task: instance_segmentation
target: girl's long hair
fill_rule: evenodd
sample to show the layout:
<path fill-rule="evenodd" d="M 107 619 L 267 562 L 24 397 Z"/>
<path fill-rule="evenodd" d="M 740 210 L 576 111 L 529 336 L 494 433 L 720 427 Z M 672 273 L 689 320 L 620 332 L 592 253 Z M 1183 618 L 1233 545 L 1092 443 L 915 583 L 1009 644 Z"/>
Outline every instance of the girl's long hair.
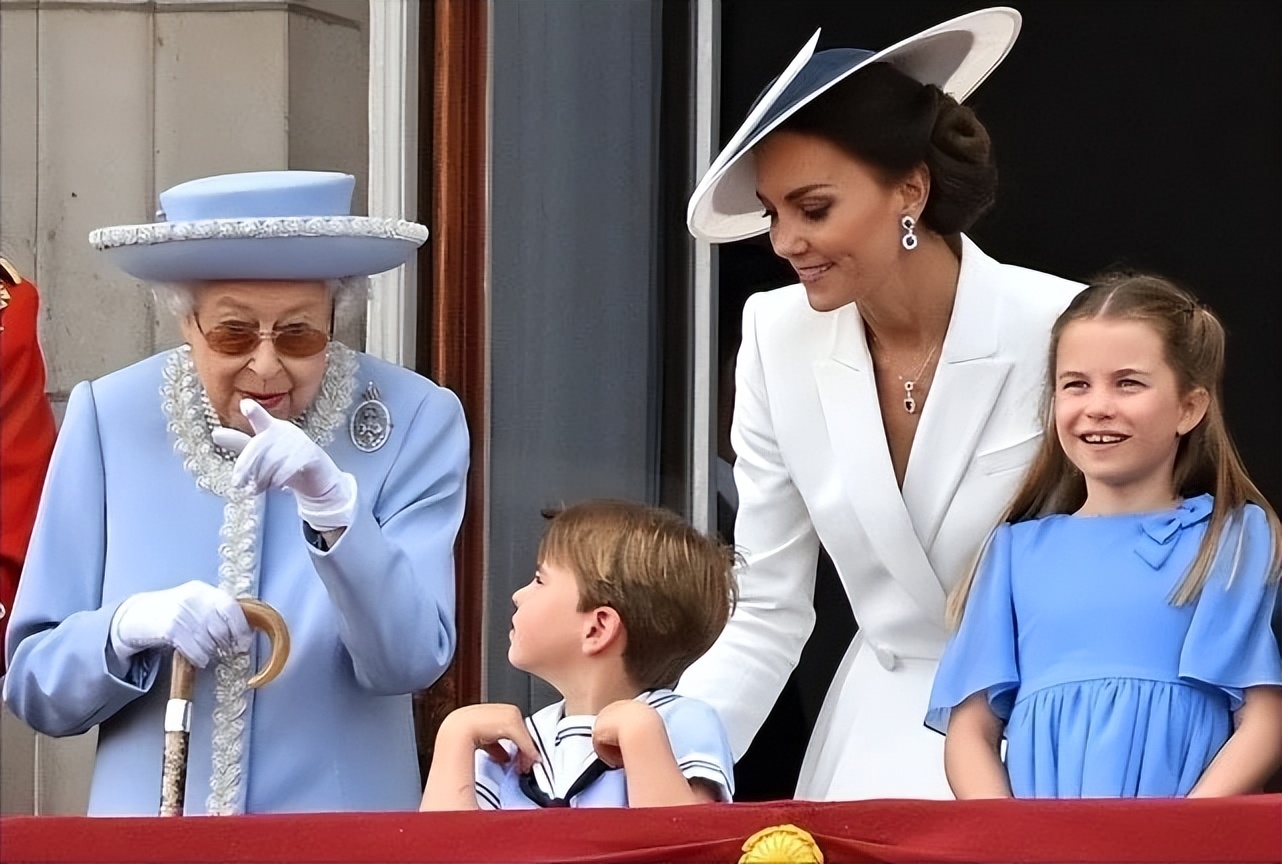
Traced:
<path fill-rule="evenodd" d="M 1113 273 L 1100 277 L 1074 298 L 1052 327 L 1042 412 L 1044 433 L 1040 451 L 1001 521 L 1013 523 L 1077 511 L 1086 501 L 1086 480 L 1066 456 L 1058 440 L 1054 416 L 1054 402 L 1057 350 L 1064 328 L 1076 321 L 1093 319 L 1142 321 L 1152 327 L 1162 340 L 1166 361 L 1177 377 L 1182 395 L 1201 387 L 1208 395 L 1206 414 L 1200 423 L 1180 440 L 1174 466 L 1172 487 L 1183 498 L 1211 492 L 1214 498 L 1210 522 L 1191 567 L 1170 598 L 1176 606 L 1192 602 L 1202 590 L 1228 527 L 1235 524 L 1237 545 L 1243 541 L 1242 507 L 1252 502 L 1266 513 L 1272 540 L 1270 578 L 1277 580 L 1282 573 L 1282 522 L 1247 474 L 1224 421 L 1220 398 L 1224 359 L 1224 330 L 1218 319 L 1189 293 L 1166 279 L 1150 274 Z M 949 595 L 947 621 L 957 627 L 987 546 L 987 541 L 970 571 Z"/>

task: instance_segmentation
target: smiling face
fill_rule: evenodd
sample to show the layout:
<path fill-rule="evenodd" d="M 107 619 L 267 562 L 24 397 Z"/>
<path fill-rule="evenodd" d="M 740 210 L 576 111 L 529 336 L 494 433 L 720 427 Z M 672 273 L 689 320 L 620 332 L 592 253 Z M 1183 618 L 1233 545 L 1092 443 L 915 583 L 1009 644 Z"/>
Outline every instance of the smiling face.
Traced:
<path fill-rule="evenodd" d="M 576 577 L 570 569 L 545 560 L 537 569 L 532 580 L 513 594 L 515 608 L 510 633 L 509 661 L 514 667 L 553 683 L 563 678 L 582 657 L 583 636 L 591 625 L 592 612 L 579 612 L 580 592 Z"/>
<path fill-rule="evenodd" d="M 302 358 L 280 356 L 273 339 L 265 337 L 247 353 L 232 356 L 214 350 L 204 335 L 218 327 L 264 332 L 306 328 L 328 331 L 332 305 L 330 294 L 324 282 L 246 281 L 209 282 L 196 289 L 194 311 L 180 322 L 181 332 L 191 348 L 191 355 L 197 373 L 221 422 L 252 435 L 252 430 L 237 406 L 242 398 L 254 399 L 279 419 L 292 419 L 302 414 L 316 398 L 326 367 L 326 350 Z"/>
<path fill-rule="evenodd" d="M 873 168 L 821 136 L 777 130 L 754 148 L 758 196 L 771 223 L 770 236 L 774 251 L 793 266 L 805 288 L 810 305 L 818 311 L 831 311 L 876 291 L 891 279 L 899 261 L 902 215 L 917 215 L 904 184 L 888 184 Z"/>
<path fill-rule="evenodd" d="M 1063 328 L 1056 354 L 1054 416 L 1058 439 L 1068 459 L 1084 474 L 1087 492 L 1083 513 L 1134 512 L 1167 508 L 1177 499 L 1172 476 L 1180 439 L 1201 421 L 1207 406 L 1207 392 L 1198 387 L 1185 393 L 1166 359 L 1160 334 L 1150 325 L 1139 320 L 1094 318 L 1074 321 Z"/>

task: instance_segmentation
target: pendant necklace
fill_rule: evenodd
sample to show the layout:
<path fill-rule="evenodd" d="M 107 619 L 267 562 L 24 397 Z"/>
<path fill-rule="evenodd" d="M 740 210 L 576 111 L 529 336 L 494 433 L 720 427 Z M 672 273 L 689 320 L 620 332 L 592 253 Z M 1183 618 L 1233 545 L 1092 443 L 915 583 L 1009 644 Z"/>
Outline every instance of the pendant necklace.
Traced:
<path fill-rule="evenodd" d="M 940 350 L 940 339 L 928 352 L 925 359 L 918 364 L 917 371 L 906 378 L 896 373 L 896 377 L 904 388 L 904 410 L 911 414 L 917 414 L 917 396 L 913 395 L 917 387 L 917 383 L 935 355 L 936 351 Z M 873 341 L 878 341 L 876 333 L 872 333 Z"/>
<path fill-rule="evenodd" d="M 897 375 L 904 389 L 903 407 L 908 414 L 915 414 L 919 406 L 913 393 L 918 381 L 941 344 L 937 342 L 931 349 L 914 374 L 907 378 L 902 375 Z"/>
<path fill-rule="evenodd" d="M 907 377 L 901 374 L 896 375 L 904 390 L 902 404 L 906 413 L 914 415 L 918 412 L 919 403 L 915 394 L 916 388 L 926 369 L 941 346 L 944 337 L 942 337 L 933 344 L 929 351 L 913 373 Z M 868 334 L 872 343 L 881 344 L 875 332 L 869 330 Z"/>

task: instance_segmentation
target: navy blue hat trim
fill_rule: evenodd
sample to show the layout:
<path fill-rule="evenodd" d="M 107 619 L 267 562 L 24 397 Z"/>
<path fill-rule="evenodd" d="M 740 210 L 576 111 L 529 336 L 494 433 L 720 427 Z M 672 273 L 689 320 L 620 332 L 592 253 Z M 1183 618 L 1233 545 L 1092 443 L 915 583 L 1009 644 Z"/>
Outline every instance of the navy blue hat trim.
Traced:
<path fill-rule="evenodd" d="M 809 99 L 814 93 L 850 72 L 876 53 L 868 50 L 848 48 L 834 48 L 817 52 L 811 57 L 779 96 L 774 105 L 754 127 L 750 135 L 745 138 L 745 142 L 754 141 L 761 132 L 776 123 L 780 117 L 791 112 L 798 103 Z M 777 80 L 777 75 L 760 92 L 747 113 L 757 106 Z"/>

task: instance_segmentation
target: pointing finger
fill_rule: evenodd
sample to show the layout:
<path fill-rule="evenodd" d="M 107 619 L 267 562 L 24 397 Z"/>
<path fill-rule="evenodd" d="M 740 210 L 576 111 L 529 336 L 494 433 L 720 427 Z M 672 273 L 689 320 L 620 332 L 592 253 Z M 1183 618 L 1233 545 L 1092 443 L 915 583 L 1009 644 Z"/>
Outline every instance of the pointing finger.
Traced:
<path fill-rule="evenodd" d="M 241 399 L 240 408 L 242 414 L 249 423 L 255 434 L 261 433 L 271 426 L 273 419 L 268 411 L 252 399 Z"/>

